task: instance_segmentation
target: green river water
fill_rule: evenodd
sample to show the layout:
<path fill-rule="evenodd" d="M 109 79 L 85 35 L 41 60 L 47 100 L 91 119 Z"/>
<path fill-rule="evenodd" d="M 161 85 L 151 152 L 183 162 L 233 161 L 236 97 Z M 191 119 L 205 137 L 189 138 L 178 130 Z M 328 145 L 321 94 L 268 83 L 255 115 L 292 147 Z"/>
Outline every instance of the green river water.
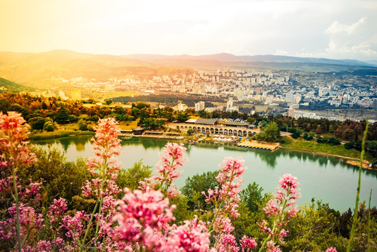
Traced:
<path fill-rule="evenodd" d="M 185 143 L 187 149 L 186 156 L 188 160 L 182 168 L 184 174 L 176 180 L 175 184 L 180 188 L 184 185 L 185 179 L 199 173 L 217 170 L 224 157 L 242 157 L 245 161 L 246 170 L 243 177 L 244 181 L 243 186 L 255 181 L 264 188 L 264 192 L 274 192 L 279 179 L 285 172 L 297 177 L 300 184 L 302 198 L 298 200 L 299 205 L 303 205 L 313 199 L 322 199 L 324 203 L 329 203 L 330 207 L 344 212 L 349 208 L 354 209 L 358 175 L 358 168 L 345 165 L 342 159 L 323 155 L 281 149 L 274 152 L 246 149 L 226 144 L 203 143 L 189 146 Z M 123 168 L 127 168 L 137 161 L 142 160 L 144 164 L 154 166 L 159 160 L 158 154 L 169 140 L 145 138 L 137 138 L 122 142 L 122 152 L 119 158 Z M 50 140 L 34 141 L 33 144 L 45 147 L 54 146 L 66 152 L 67 160 L 74 161 L 79 157 L 87 158 L 93 155 L 92 150 L 91 137 L 81 136 L 79 137 L 70 137 Z M 373 189 L 372 202 L 373 207 L 377 205 L 377 171 L 363 170 L 362 177 L 360 200 L 368 200 L 370 189 Z"/>

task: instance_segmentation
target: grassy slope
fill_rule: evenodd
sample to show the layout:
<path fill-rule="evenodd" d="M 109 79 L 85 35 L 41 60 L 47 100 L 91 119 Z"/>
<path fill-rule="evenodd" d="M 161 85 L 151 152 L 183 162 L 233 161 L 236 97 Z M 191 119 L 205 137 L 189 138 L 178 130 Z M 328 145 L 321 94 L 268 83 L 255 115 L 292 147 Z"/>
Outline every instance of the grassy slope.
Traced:
<path fill-rule="evenodd" d="M 328 144 L 318 143 L 315 141 L 308 141 L 301 139 L 297 139 L 297 140 L 285 137 L 286 143 L 281 143 L 281 146 L 284 148 L 299 150 L 303 151 L 312 152 L 324 153 L 332 155 L 337 155 L 351 158 L 358 159 L 360 158 L 360 152 L 354 149 L 345 149 L 343 145 L 333 146 L 332 146 Z M 375 159 L 368 153 L 365 153 L 365 159 L 369 161 L 370 162 Z"/>
<path fill-rule="evenodd" d="M 25 92 L 31 92 L 36 90 L 33 88 L 24 86 L 8 80 L 0 77 L 0 93 L 3 92 L 10 92 L 14 93 Z"/>

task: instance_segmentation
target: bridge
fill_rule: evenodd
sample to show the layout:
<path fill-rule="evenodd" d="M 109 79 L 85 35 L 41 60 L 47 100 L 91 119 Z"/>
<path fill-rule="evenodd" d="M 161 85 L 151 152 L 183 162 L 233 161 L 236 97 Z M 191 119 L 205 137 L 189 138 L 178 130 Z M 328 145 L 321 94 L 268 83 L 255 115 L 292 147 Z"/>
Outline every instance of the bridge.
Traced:
<path fill-rule="evenodd" d="M 190 128 L 191 129 L 196 133 L 200 133 L 221 135 L 240 136 L 244 136 L 245 137 L 249 135 L 249 134 L 254 135 L 260 132 L 260 129 L 254 129 L 248 128 L 244 126 L 240 127 L 235 127 L 220 125 L 209 125 L 203 124 L 181 123 L 170 123 L 164 126 L 166 126 L 166 127 L 183 132 L 187 132 Z"/>

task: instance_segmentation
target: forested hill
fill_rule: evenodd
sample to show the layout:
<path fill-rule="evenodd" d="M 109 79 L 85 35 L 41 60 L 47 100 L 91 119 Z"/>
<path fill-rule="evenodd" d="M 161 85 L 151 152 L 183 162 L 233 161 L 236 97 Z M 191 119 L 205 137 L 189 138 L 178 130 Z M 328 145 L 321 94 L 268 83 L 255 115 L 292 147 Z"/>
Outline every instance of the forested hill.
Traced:
<path fill-rule="evenodd" d="M 195 73 L 195 70 L 184 67 L 165 65 L 158 65 L 153 63 L 111 55 L 102 55 L 82 53 L 65 50 L 54 50 L 49 52 L 37 53 L 22 53 L 0 52 L 0 76 L 27 85 L 39 87 L 45 81 L 52 78 L 58 78 L 69 79 L 78 77 L 82 77 L 90 79 L 94 78 L 98 81 L 106 81 L 112 78 L 122 79 L 123 78 L 131 78 L 150 79 L 154 76 L 175 75 L 189 75 Z"/>
<path fill-rule="evenodd" d="M 27 87 L 16 83 L 0 77 L 0 93 L 7 92 L 15 93 L 24 92 L 30 92 L 35 91 L 35 89 L 31 87 Z"/>

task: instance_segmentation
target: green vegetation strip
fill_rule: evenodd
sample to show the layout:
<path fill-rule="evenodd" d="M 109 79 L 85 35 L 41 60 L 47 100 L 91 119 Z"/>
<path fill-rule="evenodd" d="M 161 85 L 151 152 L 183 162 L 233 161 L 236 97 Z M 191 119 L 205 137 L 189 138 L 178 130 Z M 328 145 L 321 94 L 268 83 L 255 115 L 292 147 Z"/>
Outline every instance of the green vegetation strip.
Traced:
<path fill-rule="evenodd" d="M 88 135 L 95 135 L 95 132 L 87 131 L 59 131 L 55 132 L 47 132 L 32 134 L 29 135 L 29 140 L 42 140 L 58 138 L 71 136 Z"/>
<path fill-rule="evenodd" d="M 293 140 L 295 139 L 290 139 L 286 137 L 282 138 L 284 139 L 285 143 L 281 143 L 281 147 L 283 148 L 292 149 L 310 152 L 322 153 L 347 157 L 355 159 L 359 159 L 360 157 L 360 152 L 354 149 L 347 149 L 342 145 L 331 145 L 323 143 L 318 143 L 314 141 L 308 141 L 301 139 Z M 365 153 L 365 159 L 369 161 L 373 161 L 373 157 L 368 153 Z"/>

